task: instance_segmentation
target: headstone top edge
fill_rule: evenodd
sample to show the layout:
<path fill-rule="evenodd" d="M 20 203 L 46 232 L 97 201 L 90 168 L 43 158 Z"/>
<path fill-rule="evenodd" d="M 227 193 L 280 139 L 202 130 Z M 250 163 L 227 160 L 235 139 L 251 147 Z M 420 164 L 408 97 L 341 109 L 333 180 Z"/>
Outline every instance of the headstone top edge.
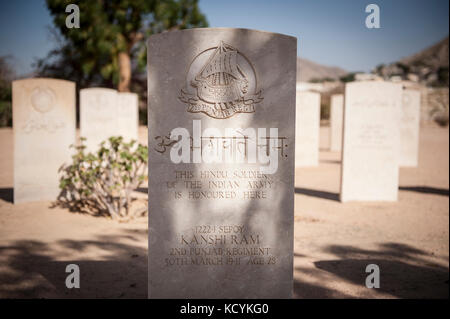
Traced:
<path fill-rule="evenodd" d="M 312 95 L 316 96 L 319 95 L 320 97 L 321 93 L 314 91 L 308 91 L 296 90 L 297 95 L 298 94 L 305 95 Z"/>
<path fill-rule="evenodd" d="M 28 78 L 20 79 L 12 81 L 12 83 L 13 85 L 17 83 L 17 84 L 22 83 L 34 81 L 41 82 L 46 81 L 44 82 L 66 83 L 66 84 L 75 86 L 77 84 L 73 81 L 66 80 L 53 78 L 39 77 L 35 77 L 33 78 Z"/>
<path fill-rule="evenodd" d="M 255 32 L 268 34 L 287 38 L 297 42 L 297 37 L 285 34 L 273 32 L 262 30 L 243 28 L 220 27 L 216 27 L 212 28 L 195 28 L 179 30 L 154 34 L 148 37 L 146 41 L 147 45 L 151 41 L 156 40 L 160 37 L 171 35 L 175 35 L 181 33 L 186 33 L 202 31 L 208 32 L 219 31 L 228 31 L 226 30 L 234 31 Z"/>
<path fill-rule="evenodd" d="M 116 92 L 120 95 L 124 96 L 127 95 L 134 96 L 138 96 L 138 94 L 133 92 L 118 92 L 120 91 Z"/>
<path fill-rule="evenodd" d="M 346 83 L 345 88 L 352 86 L 354 87 L 359 86 L 363 86 L 369 84 L 374 84 L 382 86 L 396 86 L 401 88 L 403 87 L 401 83 L 390 82 L 386 81 L 373 81 L 369 80 L 365 81 L 355 81 Z"/>
<path fill-rule="evenodd" d="M 412 93 L 414 93 L 421 94 L 420 90 L 411 88 L 405 88 L 404 87 L 403 92 Z"/>
<path fill-rule="evenodd" d="M 85 92 L 94 90 L 99 91 L 115 92 L 118 93 L 118 91 L 114 89 L 110 88 L 98 87 L 90 87 L 88 88 L 80 89 L 80 92 Z"/>

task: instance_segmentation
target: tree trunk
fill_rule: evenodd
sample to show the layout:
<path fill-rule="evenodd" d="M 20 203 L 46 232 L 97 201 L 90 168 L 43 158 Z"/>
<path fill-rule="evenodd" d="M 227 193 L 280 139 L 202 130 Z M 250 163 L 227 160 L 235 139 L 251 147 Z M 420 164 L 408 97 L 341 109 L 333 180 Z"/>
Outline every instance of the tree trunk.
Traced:
<path fill-rule="evenodd" d="M 119 80 L 118 91 L 121 92 L 129 92 L 130 90 L 131 72 L 131 64 L 130 57 L 129 53 L 125 52 L 120 52 L 118 56 L 119 66 Z"/>

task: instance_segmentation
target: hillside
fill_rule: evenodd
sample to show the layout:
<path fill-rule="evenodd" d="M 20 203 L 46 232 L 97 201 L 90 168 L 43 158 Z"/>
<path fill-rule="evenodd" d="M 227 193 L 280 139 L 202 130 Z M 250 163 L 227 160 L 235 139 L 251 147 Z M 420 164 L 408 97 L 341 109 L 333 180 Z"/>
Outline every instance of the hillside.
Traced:
<path fill-rule="evenodd" d="M 449 66 L 449 38 L 447 37 L 436 44 L 420 52 L 408 57 L 401 59 L 400 62 L 406 65 L 411 66 L 417 65 L 424 64 L 432 68 L 447 67 Z"/>
<path fill-rule="evenodd" d="M 346 75 L 348 72 L 338 67 L 324 66 L 306 59 L 301 58 L 297 58 L 297 82 L 301 81 L 302 82 L 308 82 L 314 79 L 323 79 L 328 78 L 335 79 L 339 79 L 339 77 Z"/>
<path fill-rule="evenodd" d="M 388 65 L 379 65 L 373 72 L 383 77 L 388 78 L 394 76 L 398 76 L 404 79 L 410 79 L 421 83 L 428 86 L 438 86 L 436 87 L 448 86 L 449 82 L 449 38 L 447 37 L 434 45 L 408 57 L 403 58 L 397 62 L 392 63 Z"/>

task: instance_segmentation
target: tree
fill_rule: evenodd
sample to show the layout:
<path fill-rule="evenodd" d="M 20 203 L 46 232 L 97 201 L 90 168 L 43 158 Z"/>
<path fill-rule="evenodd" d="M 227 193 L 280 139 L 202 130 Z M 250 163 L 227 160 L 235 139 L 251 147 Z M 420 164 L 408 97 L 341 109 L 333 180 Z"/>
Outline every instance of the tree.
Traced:
<path fill-rule="evenodd" d="M 41 75 L 68 78 L 77 82 L 82 88 L 93 84 L 115 87 L 122 92 L 129 91 L 132 78 L 133 70 L 145 70 L 146 50 L 144 39 L 153 34 L 161 32 L 196 27 L 204 27 L 208 25 L 205 16 L 199 11 L 198 0 L 95 0 L 84 1 L 63 0 L 47 0 L 47 5 L 52 17 L 59 46 L 44 59 L 38 60 L 36 64 L 38 71 Z M 71 3 L 78 4 L 80 11 L 80 28 L 67 28 L 65 7 Z"/>
<path fill-rule="evenodd" d="M 397 62 L 396 65 L 401 71 L 401 74 L 400 75 L 405 77 L 410 71 L 410 67 L 407 65 L 400 62 Z"/>
<path fill-rule="evenodd" d="M 438 68 L 437 73 L 437 79 L 434 83 L 430 84 L 434 87 L 448 87 L 449 85 L 449 68 L 447 67 L 442 67 L 442 66 Z"/>
<path fill-rule="evenodd" d="M 340 77 L 340 81 L 344 83 L 351 82 L 355 81 L 355 76 L 357 72 L 351 72 L 353 73 L 349 73 L 344 76 Z"/>
<path fill-rule="evenodd" d="M 0 127 L 7 126 L 12 126 L 12 108 L 11 103 L 12 97 L 11 86 L 11 82 L 14 78 L 14 73 L 9 62 L 10 56 L 0 56 Z"/>

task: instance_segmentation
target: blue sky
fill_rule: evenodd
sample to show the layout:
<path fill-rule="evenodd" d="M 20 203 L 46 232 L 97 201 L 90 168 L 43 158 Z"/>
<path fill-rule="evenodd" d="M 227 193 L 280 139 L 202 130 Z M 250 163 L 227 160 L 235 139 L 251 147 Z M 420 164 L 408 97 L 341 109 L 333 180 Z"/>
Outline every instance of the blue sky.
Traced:
<path fill-rule="evenodd" d="M 369 71 L 378 64 L 392 62 L 421 50 L 448 36 L 449 20 L 448 14 L 449 0 L 286 0 L 200 0 L 200 8 L 206 15 L 211 27 L 239 27 L 264 30 L 292 35 L 298 38 L 298 55 L 322 64 L 338 66 L 350 71 Z M 44 57 L 53 46 L 48 30 L 52 22 L 43 0 L 0 0 L 0 56 L 11 55 L 13 64 L 19 75 L 32 71 L 31 64 L 35 57 Z M 366 17 L 365 6 L 371 3 L 378 4 L 381 10 L 381 29 L 366 29 L 364 22 Z"/>

